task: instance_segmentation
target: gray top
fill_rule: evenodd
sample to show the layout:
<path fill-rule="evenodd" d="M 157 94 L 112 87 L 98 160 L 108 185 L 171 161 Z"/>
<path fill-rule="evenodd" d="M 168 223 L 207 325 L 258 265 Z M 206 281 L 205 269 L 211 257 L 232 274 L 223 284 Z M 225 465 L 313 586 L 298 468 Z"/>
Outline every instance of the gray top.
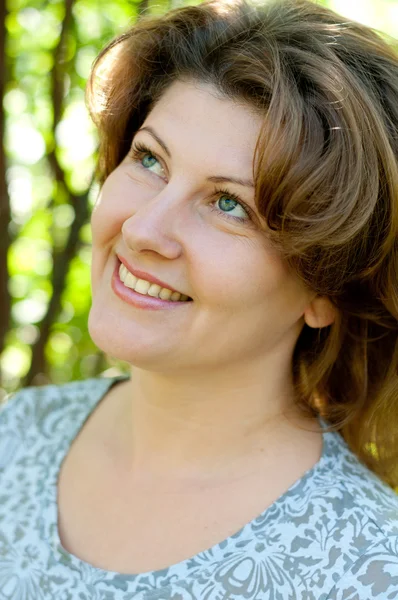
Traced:
<path fill-rule="evenodd" d="M 398 496 L 359 462 L 338 433 L 323 433 L 323 449 L 321 459 L 269 507 L 234 534 L 205 551 L 162 570 L 130 575 L 99 569 L 79 559 L 62 548 L 57 530 L 57 480 L 60 466 L 72 442 L 90 414 L 113 383 L 126 377 L 96 378 L 59 385 L 26 388 L 15 394 L 0 410 L 0 599 L 27 600 L 232 600 L 236 599 L 259 600 L 398 600 Z"/>

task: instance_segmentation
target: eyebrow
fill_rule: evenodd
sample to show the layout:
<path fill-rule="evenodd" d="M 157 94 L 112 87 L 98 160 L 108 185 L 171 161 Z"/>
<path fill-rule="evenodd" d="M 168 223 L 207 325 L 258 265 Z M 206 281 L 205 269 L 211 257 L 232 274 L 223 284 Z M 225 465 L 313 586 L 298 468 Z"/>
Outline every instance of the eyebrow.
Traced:
<path fill-rule="evenodd" d="M 255 187 L 253 181 L 249 179 L 245 179 L 220 175 L 215 175 L 207 178 L 209 182 L 210 181 L 216 183 L 230 182 L 246 187 Z M 155 132 L 151 126 L 145 126 L 140 128 L 137 132 L 142 131 L 147 131 L 156 141 L 162 148 L 169 158 L 171 158 L 171 153 L 169 149 L 162 139 Z"/>

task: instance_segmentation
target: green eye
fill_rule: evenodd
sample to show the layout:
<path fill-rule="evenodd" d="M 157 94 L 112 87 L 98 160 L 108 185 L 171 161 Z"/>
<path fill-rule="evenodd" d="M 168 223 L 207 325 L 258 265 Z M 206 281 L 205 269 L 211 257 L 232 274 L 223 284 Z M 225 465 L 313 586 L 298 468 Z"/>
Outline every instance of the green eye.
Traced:
<path fill-rule="evenodd" d="M 221 196 L 219 199 L 219 205 L 222 210 L 230 211 L 237 207 L 238 202 L 235 200 L 227 196 Z"/>
<path fill-rule="evenodd" d="M 157 160 L 154 156 L 150 154 L 146 154 L 142 159 L 142 165 L 147 168 L 153 167 Z"/>
<path fill-rule="evenodd" d="M 215 203 L 219 207 L 213 209 L 220 214 L 224 216 L 224 218 L 236 221 L 249 223 L 251 219 L 250 218 L 249 212 L 244 203 L 233 194 L 228 193 L 222 190 L 215 191 L 219 196 Z M 230 212 L 238 209 L 238 214 L 229 214 Z"/>
<path fill-rule="evenodd" d="M 162 177 L 164 176 L 164 170 L 160 161 L 154 153 L 144 146 L 140 145 L 133 146 L 132 158 L 138 163 L 146 170 L 159 176 Z"/>

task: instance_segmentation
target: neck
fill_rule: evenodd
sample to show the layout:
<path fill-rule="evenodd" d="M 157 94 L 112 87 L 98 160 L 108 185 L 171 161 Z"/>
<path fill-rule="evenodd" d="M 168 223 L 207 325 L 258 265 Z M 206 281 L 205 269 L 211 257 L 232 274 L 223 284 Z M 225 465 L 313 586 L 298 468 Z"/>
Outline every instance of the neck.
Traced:
<path fill-rule="evenodd" d="M 304 419 L 295 407 L 292 381 L 285 370 L 278 376 L 268 376 L 254 377 L 253 364 L 249 367 L 242 365 L 239 372 L 234 368 L 233 373 L 225 371 L 214 374 L 182 375 L 174 376 L 145 371 L 134 367 L 131 379 L 122 385 L 118 425 L 118 443 L 126 462 L 126 466 L 131 474 L 139 478 L 147 477 L 201 480 L 209 480 L 246 472 L 248 464 L 255 465 L 273 455 L 279 446 L 281 452 L 303 425 L 308 429 L 309 419 Z"/>

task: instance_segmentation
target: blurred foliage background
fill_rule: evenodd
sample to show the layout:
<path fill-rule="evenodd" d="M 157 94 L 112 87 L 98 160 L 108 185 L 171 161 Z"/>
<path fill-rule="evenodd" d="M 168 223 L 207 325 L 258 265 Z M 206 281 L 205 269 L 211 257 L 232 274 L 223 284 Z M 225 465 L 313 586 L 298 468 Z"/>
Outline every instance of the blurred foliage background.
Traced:
<path fill-rule="evenodd" d="M 128 367 L 103 354 L 90 339 L 87 328 L 88 313 L 91 304 L 90 275 L 91 245 L 90 217 L 99 189 L 93 177 L 97 156 L 97 134 L 89 119 L 84 100 L 84 88 L 93 60 L 103 46 L 130 26 L 144 14 L 158 14 L 183 4 L 183 0 L 112 0 L 106 3 L 94 0 L 0 0 L 0 399 L 22 386 L 55 383 L 126 371 Z M 398 0 L 317 0 L 349 18 L 357 20 L 398 39 Z"/>

